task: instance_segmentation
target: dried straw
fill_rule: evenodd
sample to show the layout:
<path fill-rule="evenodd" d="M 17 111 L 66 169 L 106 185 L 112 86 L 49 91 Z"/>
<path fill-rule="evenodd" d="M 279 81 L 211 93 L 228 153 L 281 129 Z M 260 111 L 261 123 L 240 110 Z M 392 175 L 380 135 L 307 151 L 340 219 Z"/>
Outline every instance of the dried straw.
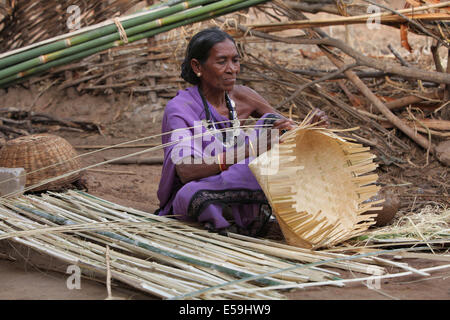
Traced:
<path fill-rule="evenodd" d="M 448 240 L 450 243 L 450 209 L 444 207 L 427 205 L 415 213 L 411 212 L 402 216 L 397 217 L 393 223 L 381 228 L 371 229 L 362 236 L 356 239 L 366 243 L 373 242 L 393 243 L 404 242 L 410 242 L 440 240 Z"/>

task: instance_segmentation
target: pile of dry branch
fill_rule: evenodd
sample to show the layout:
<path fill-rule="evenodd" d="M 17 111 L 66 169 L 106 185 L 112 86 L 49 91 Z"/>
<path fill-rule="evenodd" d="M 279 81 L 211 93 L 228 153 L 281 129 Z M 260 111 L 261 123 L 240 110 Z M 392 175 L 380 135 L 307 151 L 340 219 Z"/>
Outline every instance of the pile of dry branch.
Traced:
<path fill-rule="evenodd" d="M 229 31 L 244 44 L 246 54 L 243 65 L 242 81 L 255 88 L 260 89 L 277 109 L 296 120 L 301 119 L 314 108 L 319 107 L 328 113 L 333 126 L 343 128 L 358 127 L 348 136 L 372 148 L 379 158 L 381 185 L 397 187 L 395 192 L 401 194 L 404 206 L 413 202 L 435 201 L 448 205 L 448 182 L 450 119 L 450 85 L 449 2 L 428 1 L 420 3 L 409 1 L 405 9 L 393 10 L 383 6 L 378 6 L 383 17 L 379 23 L 398 28 L 399 39 L 388 40 L 401 42 L 401 48 L 413 51 L 409 44 L 408 36 L 422 36 L 432 40 L 428 63 L 419 60 L 407 59 L 389 43 L 376 54 L 368 54 L 351 46 L 345 41 L 333 37 L 318 26 L 336 26 L 358 21 L 366 28 L 367 16 L 350 17 L 361 12 L 345 11 L 334 1 L 327 1 L 326 7 L 313 6 L 310 1 L 273 1 L 260 9 L 267 13 L 273 22 L 261 24 L 239 24 L 232 20 L 225 21 Z M 343 18 L 309 19 L 310 13 L 322 11 L 331 12 L 334 5 L 335 13 Z M 269 44 L 270 54 L 257 52 L 251 44 L 260 41 Z M 366 12 L 368 6 L 376 6 L 374 1 L 361 1 L 351 8 L 359 8 Z M 312 61 L 310 67 L 295 65 L 295 58 Z M 425 53 L 419 52 L 419 58 Z M 361 38 L 354 41 L 365 41 Z"/>

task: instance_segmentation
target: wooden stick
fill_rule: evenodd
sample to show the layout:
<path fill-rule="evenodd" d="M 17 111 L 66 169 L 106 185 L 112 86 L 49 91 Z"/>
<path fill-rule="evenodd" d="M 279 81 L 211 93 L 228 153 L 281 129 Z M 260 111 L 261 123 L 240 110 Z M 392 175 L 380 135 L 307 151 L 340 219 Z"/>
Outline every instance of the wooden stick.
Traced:
<path fill-rule="evenodd" d="M 435 39 L 434 39 L 430 49 L 432 53 L 436 71 L 440 72 L 444 72 L 444 69 L 443 69 L 440 57 L 439 52 L 440 43 Z"/>
<path fill-rule="evenodd" d="M 440 43 L 444 45 L 448 48 L 450 48 L 448 42 L 444 41 L 426 29 L 419 23 L 412 19 L 411 18 L 414 17 L 418 15 L 413 14 L 421 7 L 416 7 L 408 8 L 413 11 L 412 12 L 413 17 L 409 17 L 405 15 L 399 10 L 394 10 L 390 8 L 375 2 L 371 0 L 362 0 L 369 3 L 370 3 L 379 7 L 387 10 L 400 17 L 404 19 L 412 25 L 414 25 L 417 29 L 421 30 L 424 34 L 431 37 L 435 39 Z M 445 1 L 447 2 L 439 3 L 440 4 L 444 4 L 442 5 L 449 6 L 450 5 L 450 1 Z"/>
<path fill-rule="evenodd" d="M 112 84 L 100 85 L 93 86 L 89 85 L 85 86 L 82 87 L 83 90 L 91 90 L 104 89 L 119 88 L 126 87 L 134 83 L 136 81 L 128 81 L 128 82 Z"/>
<path fill-rule="evenodd" d="M 411 68 L 400 66 L 387 64 L 376 59 L 365 56 L 344 43 L 343 41 L 333 38 L 328 37 L 322 38 L 318 38 L 282 37 L 271 35 L 257 31 L 252 31 L 242 26 L 237 25 L 237 27 L 245 32 L 247 32 L 251 35 L 274 41 L 295 44 L 306 44 L 324 46 L 334 47 L 339 49 L 356 60 L 358 64 L 370 67 L 394 74 L 402 76 L 402 77 L 438 83 L 450 83 L 450 74 L 436 72 L 432 72 L 410 67 Z"/>
<path fill-rule="evenodd" d="M 444 131 L 450 131 L 450 122 L 449 120 L 431 119 L 420 119 L 420 122 L 426 126 L 427 127 L 431 129 L 439 130 Z"/>
<path fill-rule="evenodd" d="M 349 64 L 351 65 L 346 65 L 341 67 L 336 71 L 325 76 L 315 80 L 302 85 L 298 87 L 294 93 L 289 97 L 276 106 L 275 109 L 279 109 L 279 108 L 287 103 L 288 103 L 295 99 L 302 91 L 308 87 L 317 83 L 325 81 L 330 79 L 336 75 L 343 73 L 347 70 L 348 70 L 357 66 L 357 64 Z"/>
<path fill-rule="evenodd" d="M 0 253 L 0 259 L 3 259 L 11 261 L 16 261 L 16 259 L 15 258 L 3 253 Z"/>
<path fill-rule="evenodd" d="M 60 90 L 73 86 L 86 81 L 99 77 L 102 74 L 94 74 L 92 75 L 91 75 L 73 80 L 67 80 L 61 84 L 58 88 Z"/>
<path fill-rule="evenodd" d="M 411 95 L 400 98 L 386 103 L 385 104 L 386 107 L 391 110 L 396 110 L 409 105 L 418 103 L 425 102 L 427 98 L 432 99 L 439 99 L 439 94 L 442 98 L 442 90 L 437 94 L 433 93 L 429 94 L 425 94 L 422 96 Z"/>
<path fill-rule="evenodd" d="M 341 88 L 347 96 L 349 99 L 352 105 L 356 108 L 362 108 L 362 104 L 360 100 L 352 94 L 345 84 L 345 82 L 341 79 L 337 81 L 339 82 L 338 83 Z"/>
<path fill-rule="evenodd" d="M 0 125 L 0 131 L 9 132 L 7 133 L 12 133 L 20 135 L 28 135 L 30 134 L 26 131 L 22 129 L 13 128 L 9 126 L 4 125 Z"/>
<path fill-rule="evenodd" d="M 400 263 L 392 261 L 378 257 L 373 257 L 373 259 L 388 264 L 386 265 L 391 265 L 405 270 L 410 271 L 419 275 L 424 276 L 430 276 L 430 274 L 417 269 L 411 267 L 403 263 Z"/>
<path fill-rule="evenodd" d="M 403 66 L 408 67 L 412 66 L 411 65 L 403 59 L 399 53 L 393 48 L 391 44 L 388 44 L 388 47 L 389 49 L 393 54 L 400 62 Z"/>
<path fill-rule="evenodd" d="M 355 282 L 371 281 L 375 280 L 401 277 L 413 274 L 413 271 L 407 271 L 405 272 L 397 273 L 393 274 L 381 275 L 375 275 L 366 277 L 351 279 L 335 280 L 327 281 L 320 283 L 317 282 L 313 283 L 298 284 L 292 287 L 288 285 L 282 286 L 275 286 L 270 289 L 281 289 L 298 288 L 302 288 L 318 286 L 329 285 L 337 283 L 342 283 L 340 284 Z M 436 271 L 450 268 L 450 265 L 443 265 L 439 266 L 433 267 L 416 270 L 425 273 L 432 271 Z M 267 290 L 271 287 L 263 287 L 265 288 L 260 288 L 250 289 L 253 291 L 260 291 Z M 231 290 L 221 291 L 222 295 L 224 293 L 239 292 L 237 288 L 237 290 Z"/>
<path fill-rule="evenodd" d="M 450 99 L 450 84 L 447 83 L 445 86 L 444 93 L 444 101 L 449 101 Z M 450 76 L 450 49 L 449 47 L 448 51 L 447 66 L 446 71 Z"/>
<path fill-rule="evenodd" d="M 316 27 L 338 26 L 343 25 L 347 26 L 354 24 L 366 24 L 370 15 L 364 15 L 362 16 L 344 17 L 340 18 L 319 20 L 295 21 L 291 21 L 279 23 L 248 25 L 246 26 L 253 30 L 265 32 L 277 32 L 292 29 L 302 29 Z M 417 14 L 405 16 L 412 21 L 418 20 L 425 21 L 441 21 L 450 20 L 450 15 L 446 13 L 430 13 L 428 14 Z M 397 25 L 404 23 L 406 19 L 393 15 L 388 16 L 380 16 L 380 24 Z"/>
<path fill-rule="evenodd" d="M 364 83 L 361 79 L 354 74 L 351 70 L 346 70 L 348 71 L 344 72 L 349 79 L 360 91 L 363 95 L 367 97 L 370 102 L 374 104 L 377 109 L 394 125 L 407 135 L 414 141 L 422 147 L 428 150 L 432 153 L 434 153 L 434 147 L 429 140 L 422 136 L 418 134 L 388 109 L 381 101 Z M 330 60 L 338 67 L 342 67 L 343 63 L 327 51 L 320 47 Z"/>

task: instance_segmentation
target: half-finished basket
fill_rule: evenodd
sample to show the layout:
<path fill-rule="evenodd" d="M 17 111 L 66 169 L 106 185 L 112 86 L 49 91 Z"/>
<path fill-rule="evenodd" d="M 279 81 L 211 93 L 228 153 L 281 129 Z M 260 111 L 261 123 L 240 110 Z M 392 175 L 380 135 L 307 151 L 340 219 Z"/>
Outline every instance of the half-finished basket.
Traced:
<path fill-rule="evenodd" d="M 75 150 L 68 141 L 61 137 L 49 134 L 36 134 L 17 138 L 9 141 L 0 149 L 0 167 L 5 167 L 10 168 L 21 167 L 25 169 L 26 173 L 26 187 L 37 185 L 32 191 L 52 190 L 56 190 L 79 179 L 81 173 L 77 172 L 73 174 L 68 175 L 68 173 L 80 169 L 81 165 Z M 40 185 L 43 181 L 48 179 L 52 180 L 47 183 Z M 62 177 L 53 181 L 52 179 L 62 175 Z"/>
<path fill-rule="evenodd" d="M 287 243 L 300 247 L 313 249 L 332 246 L 360 234 L 373 224 L 377 214 L 362 214 L 370 209 L 374 210 L 381 209 L 373 206 L 384 201 L 371 202 L 367 201 L 378 192 L 379 187 L 374 184 L 378 178 L 377 174 L 369 173 L 378 167 L 373 161 L 374 155 L 361 145 L 349 141 L 326 129 L 304 128 L 299 127 L 282 136 L 279 145 L 266 152 L 251 162 L 249 166 L 258 181 L 270 203 Z"/>

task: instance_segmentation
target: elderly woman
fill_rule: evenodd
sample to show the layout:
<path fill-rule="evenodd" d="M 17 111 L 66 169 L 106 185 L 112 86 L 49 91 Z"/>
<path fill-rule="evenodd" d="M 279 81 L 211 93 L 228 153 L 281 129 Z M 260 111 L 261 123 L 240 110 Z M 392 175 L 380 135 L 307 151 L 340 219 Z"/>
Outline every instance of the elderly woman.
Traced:
<path fill-rule="evenodd" d="M 159 215 L 173 215 L 182 220 L 202 222 L 208 229 L 220 231 L 227 230 L 253 236 L 260 236 L 271 214 L 271 209 L 263 192 L 248 166 L 249 161 L 258 155 L 257 140 L 262 131 L 255 130 L 256 136 L 247 136 L 243 133 L 242 126 L 249 117 L 259 119 L 255 126 L 271 125 L 271 129 L 286 130 L 294 128 L 294 122 L 285 118 L 276 112 L 264 98 L 250 88 L 236 84 L 236 79 L 240 69 L 240 58 L 233 38 L 218 28 L 209 28 L 198 33 L 190 40 L 182 67 L 181 77 L 194 86 L 179 91 L 176 96 L 166 105 L 162 126 L 164 150 L 164 160 L 158 194 L 160 202 Z M 319 111 L 312 121 L 328 121 L 323 112 Z M 269 137 L 267 149 L 271 146 Z"/>

